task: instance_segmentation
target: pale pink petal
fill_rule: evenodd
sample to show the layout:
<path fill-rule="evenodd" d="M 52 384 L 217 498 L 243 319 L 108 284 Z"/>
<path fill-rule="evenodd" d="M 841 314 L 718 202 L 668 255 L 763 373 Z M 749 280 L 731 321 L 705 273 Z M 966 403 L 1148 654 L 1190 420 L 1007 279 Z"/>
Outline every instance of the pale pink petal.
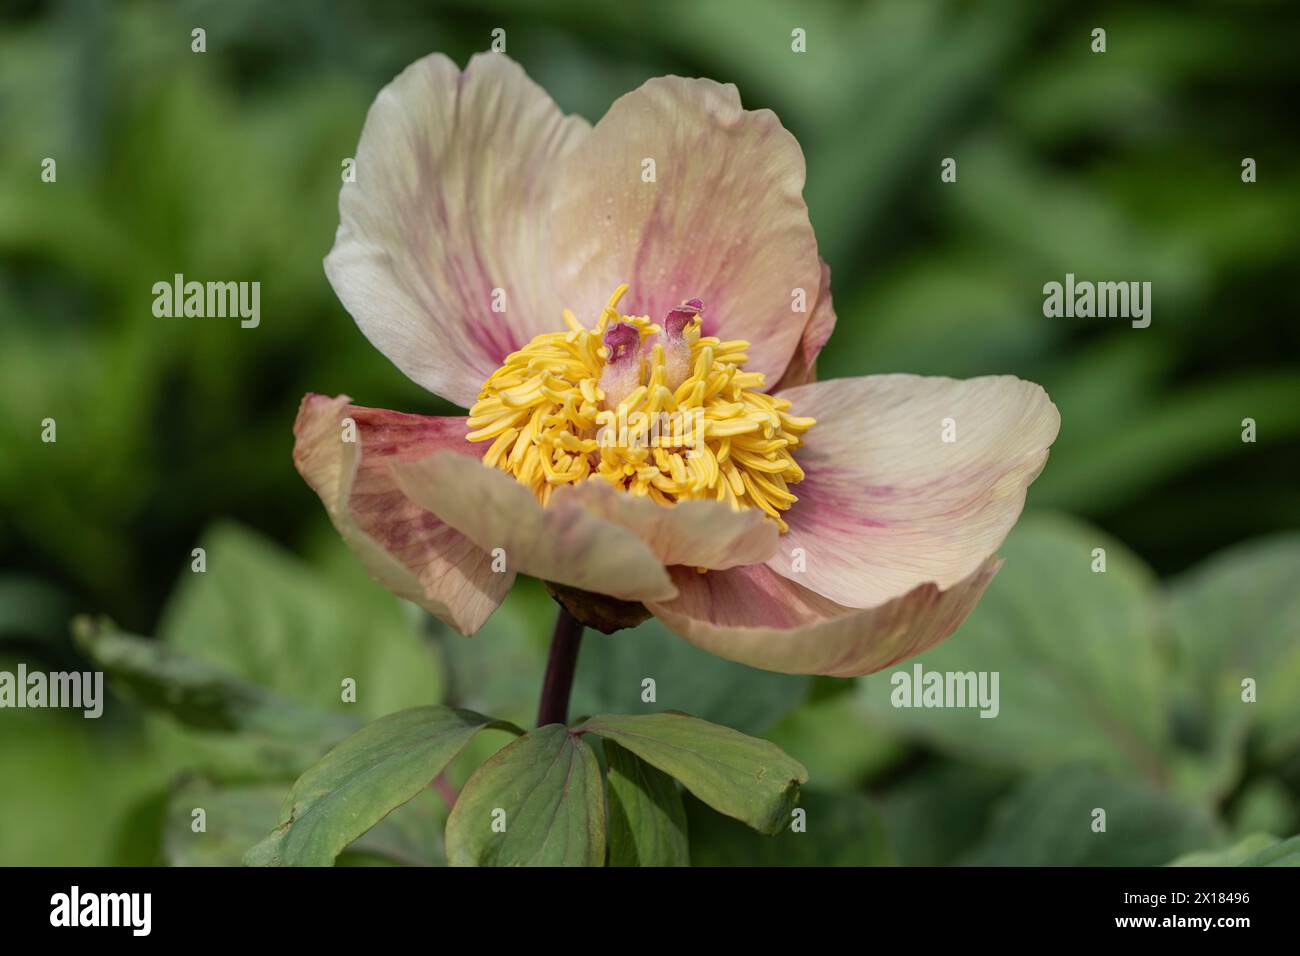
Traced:
<path fill-rule="evenodd" d="M 557 490 L 552 500 L 571 498 L 586 510 L 633 532 L 645 542 L 662 564 L 721 569 L 764 562 L 776 552 L 780 535 L 775 524 L 756 509 L 734 511 L 726 503 L 713 500 L 685 500 L 671 506 L 661 505 L 647 498 L 617 490 L 604 481 L 589 481 Z"/>
<path fill-rule="evenodd" d="M 787 388 L 810 383 L 816 380 L 816 359 L 833 332 L 836 322 L 836 316 L 833 308 L 830 284 L 831 275 L 829 266 L 823 261 L 821 282 L 809 320 L 794 354 L 781 379 L 771 391 L 775 392 Z"/>
<path fill-rule="evenodd" d="M 749 369 L 765 373 L 775 384 L 793 355 L 810 316 L 794 310 L 794 290 L 802 289 L 810 304 L 816 297 L 821 275 L 816 243 L 802 195 L 806 169 L 799 145 L 770 110 L 743 111 L 736 88 L 708 80 L 667 77 L 654 79 L 616 101 L 580 150 L 570 153 L 557 184 L 552 238 L 557 249 L 556 276 L 577 315 L 593 320 L 617 284 L 631 284 L 620 310 L 659 319 L 691 297 L 702 299 L 704 334 L 751 341 Z M 654 182 L 648 181 L 650 160 L 654 161 Z"/>
<path fill-rule="evenodd" d="M 545 235 L 545 199 L 558 174 L 559 161 L 587 138 L 590 128 L 582 118 L 564 116 L 546 93 L 504 54 L 479 54 L 462 73 L 447 57 L 435 53 L 412 64 L 379 93 L 367 117 L 356 155 L 356 181 L 344 184 L 340 196 L 340 226 L 325 268 L 336 293 L 369 340 L 415 382 L 464 407 L 472 404 L 482 384 L 506 356 L 540 332 L 563 329 L 562 304 L 554 295 Z"/>
<path fill-rule="evenodd" d="M 975 605 L 1001 562 L 989 557 L 966 578 L 943 590 L 926 583 L 877 607 L 865 609 L 846 608 L 760 565 L 702 574 L 685 568 L 672 568 L 679 597 L 669 602 L 647 602 L 647 607 L 674 632 L 696 646 L 718 656 L 766 670 L 848 677 L 870 674 L 929 649 L 953 633 Z"/>
<path fill-rule="evenodd" d="M 817 419 L 795 457 L 807 476 L 792 489 L 799 497 L 786 516 L 791 528 L 767 566 L 842 605 L 862 608 L 878 606 L 931 581 L 944 590 L 970 577 L 1000 545 L 1022 511 L 1028 486 L 1041 470 L 1059 427 L 1059 412 L 1039 386 L 1007 375 L 964 380 L 908 375 L 886 375 L 818 382 L 780 392 L 793 403 L 792 413 Z"/>
<path fill-rule="evenodd" d="M 346 395 L 335 398 L 310 394 L 303 399 L 295 425 L 294 463 L 322 500 L 336 529 L 377 581 L 396 594 L 422 606 L 466 635 L 477 630 L 501 601 L 516 577 L 513 572 L 494 573 L 491 557 L 458 532 L 404 495 L 393 482 L 388 463 L 421 458 L 444 448 L 457 457 L 481 451 L 465 440 L 465 418 L 419 416 L 350 405 Z"/>
<path fill-rule="evenodd" d="M 677 593 L 659 559 L 638 535 L 587 510 L 577 496 L 558 490 L 544 509 L 530 489 L 504 473 L 458 454 L 443 451 L 418 461 L 394 463 L 391 470 L 399 486 L 411 499 L 428 508 L 487 552 L 497 552 L 512 570 L 573 587 L 626 600 L 666 599 Z"/>

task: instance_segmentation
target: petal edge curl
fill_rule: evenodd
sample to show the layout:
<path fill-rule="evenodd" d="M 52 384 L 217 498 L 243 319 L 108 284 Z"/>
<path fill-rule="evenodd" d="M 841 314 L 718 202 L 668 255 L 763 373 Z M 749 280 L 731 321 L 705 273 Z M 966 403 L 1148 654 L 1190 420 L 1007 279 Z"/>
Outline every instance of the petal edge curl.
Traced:
<path fill-rule="evenodd" d="M 417 604 L 466 635 L 477 630 L 502 600 L 514 580 L 514 573 L 493 573 L 490 556 L 428 511 L 405 497 L 391 480 L 387 462 L 411 456 L 423 457 L 435 449 L 464 447 L 465 419 L 418 416 L 351 405 L 347 396 L 306 395 L 302 401 L 295 425 L 294 464 L 310 487 L 319 495 L 334 526 L 374 579 L 398 595 Z M 343 441 L 346 418 L 355 422 L 356 442 Z"/>

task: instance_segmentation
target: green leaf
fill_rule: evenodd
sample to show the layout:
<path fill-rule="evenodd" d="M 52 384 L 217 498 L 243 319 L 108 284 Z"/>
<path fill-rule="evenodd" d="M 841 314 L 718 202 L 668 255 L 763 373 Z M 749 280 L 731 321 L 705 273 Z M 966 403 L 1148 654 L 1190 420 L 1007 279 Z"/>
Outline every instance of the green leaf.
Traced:
<path fill-rule="evenodd" d="M 449 816 L 446 831 L 446 846 L 449 863 L 455 866 L 602 866 L 605 858 L 604 796 L 598 760 L 593 750 L 575 734 L 558 724 L 535 729 L 500 750 L 483 764 L 466 783 Z"/>
<path fill-rule="evenodd" d="M 987 241 L 996 240 L 999 247 L 1014 256 L 1030 274 L 1063 277 L 1068 270 L 1079 276 L 1106 275 L 1128 268 L 1151 279 L 1155 287 L 1163 290 L 1169 305 L 1189 294 L 1200 280 L 1188 259 L 1153 241 L 1149 224 L 1128 210 L 1106 202 L 1100 190 L 1089 181 L 1071 178 L 1037 161 L 1031 150 L 997 135 L 980 135 L 965 143 L 961 163 L 964 174 L 979 178 L 981 190 L 967 190 L 953 196 L 954 212 Z M 1071 230 L 1053 228 L 1059 221 L 1070 221 Z M 1121 477 L 1112 472 L 1107 477 Z"/>
<path fill-rule="evenodd" d="M 0 821 L 0 860 L 6 866 L 107 866 L 141 862 L 122 859 L 131 853 L 120 845 L 121 821 L 165 785 L 169 769 L 159 763 L 158 755 L 121 727 L 107 728 L 108 719 L 86 720 L 76 711 L 25 708 L 0 710 Z M 0 653 L 0 670 L 12 671 L 19 662 Z"/>
<path fill-rule="evenodd" d="M 946 760 L 930 762 L 887 789 L 877 800 L 889 840 L 901 866 L 950 866 L 980 842 L 995 809 L 1016 781 L 1016 775 L 1008 771 Z"/>
<path fill-rule="evenodd" d="M 1240 863 L 1241 866 L 1300 867 L 1300 834 L 1285 840 L 1263 848 Z"/>
<path fill-rule="evenodd" d="M 336 865 L 367 864 L 375 860 L 384 865 L 429 866 L 446 866 L 442 845 L 442 835 L 449 809 L 443 798 L 428 788 L 396 809 L 346 848 L 337 859 Z"/>
<path fill-rule="evenodd" d="M 205 781 L 195 781 L 179 786 L 169 798 L 163 825 L 163 859 L 167 866 L 184 867 L 239 866 L 246 851 L 264 837 L 278 820 L 278 808 L 286 792 L 285 784 L 256 784 L 225 788 L 215 787 Z M 197 810 L 203 810 L 202 830 L 195 832 Z"/>
<path fill-rule="evenodd" d="M 232 524 L 217 524 L 200 541 L 206 552 L 206 572 L 193 574 L 186 565 L 180 584 L 165 610 L 158 635 L 172 647 L 222 667 L 245 680 L 264 685 L 291 701 L 316 708 L 353 711 L 369 719 L 404 708 L 441 700 L 443 680 L 434 649 L 407 617 L 401 602 L 368 579 L 358 567 L 350 577 L 327 575 L 256 534 Z M 356 680 L 356 704 L 342 702 L 342 680 Z"/>
<path fill-rule="evenodd" d="M 178 787 L 170 796 L 163 828 L 163 857 L 168 866 L 239 866 L 245 853 L 275 826 L 287 784 L 262 784 L 222 787 L 197 779 Z M 441 802 L 432 792 L 420 795 L 392 812 L 344 851 L 410 865 L 437 865 L 441 860 L 437 837 L 440 830 Z M 202 828 L 197 830 L 196 810 L 202 810 Z"/>
<path fill-rule="evenodd" d="M 609 866 L 690 866 L 685 812 L 680 792 L 672 778 L 651 766 L 610 739 L 602 742 L 606 755 L 609 821 Z"/>
<path fill-rule="evenodd" d="M 689 799 L 686 804 L 691 836 L 691 860 L 695 866 L 885 866 L 895 863 L 882 823 L 872 802 L 862 795 L 853 793 L 835 794 L 803 792 L 798 804 L 805 813 L 802 832 L 787 824 L 775 837 L 758 834 L 733 820 L 714 813 L 697 800 Z"/>
<path fill-rule="evenodd" d="M 811 682 L 807 676 L 766 672 L 725 660 L 697 648 L 668 631 L 660 622 L 653 618 L 635 628 L 606 635 L 588 628 L 578 664 L 570 710 L 572 714 L 652 712 L 687 708 L 699 717 L 750 733 L 760 733 L 804 700 Z M 642 700 L 644 679 L 655 680 L 655 702 L 649 705 Z"/>
<path fill-rule="evenodd" d="M 1183 854 L 1166 865 L 1174 867 L 1225 867 L 1262 864 L 1249 864 L 1247 861 L 1257 858 L 1264 852 L 1276 847 L 1279 841 L 1273 836 L 1266 834 L 1254 834 L 1227 848 L 1216 850 L 1199 851 Z M 1300 854 L 1297 854 L 1297 863 L 1292 865 L 1300 865 Z"/>
<path fill-rule="evenodd" d="M 1036 769 L 1076 760 L 1091 760 L 1158 780 L 1166 774 L 1165 757 L 1168 744 L 1166 670 L 1153 639 L 1155 594 L 1148 570 L 1120 544 L 1099 531 L 1061 516 L 1026 516 L 999 551 L 1005 562 L 977 607 L 951 638 L 919 657 L 862 680 L 858 685 L 875 719 L 964 759 L 978 758 L 994 765 Z M 922 696 L 914 678 L 919 667 L 922 673 L 982 674 L 998 674 L 997 716 L 982 718 L 980 706 L 906 707 L 902 691 L 911 687 L 914 706 Z M 1095 548 L 1105 548 L 1106 572 L 1092 571 Z"/>
<path fill-rule="evenodd" d="M 1008 256 L 990 260 L 990 249 L 983 243 L 972 246 L 955 245 L 900 261 L 890 272 L 881 274 L 865 295 L 847 297 L 843 306 L 836 299 L 836 308 L 841 318 L 834 334 L 834 346 L 818 357 L 819 377 L 855 376 L 867 371 L 904 369 L 918 375 L 936 374 L 963 377 L 1000 372 L 1011 362 L 1027 362 L 1047 351 L 1060 331 L 1023 307 L 1022 263 Z M 951 347 L 936 351 L 935 341 L 947 342 Z M 865 370 L 863 356 L 871 356 Z"/>
<path fill-rule="evenodd" d="M 961 122 L 997 70 L 996 65 L 1030 28 L 1028 18 L 1013 24 L 975 7 L 954 20 L 923 4 L 880 4 L 862 12 L 860 43 L 872 43 L 871 63 L 859 67 L 865 75 L 860 86 L 845 97 L 842 86 L 825 101 L 838 107 L 839 113 L 820 130 L 821 138 L 803 145 L 816 151 L 816 174 L 809 177 L 806 192 L 821 249 L 832 263 L 854 254 L 856 244 L 876 231 L 890 200 L 908 185 L 905 171 L 927 164 L 949 129 Z M 914 62 L 927 62 L 925 77 L 919 77 L 908 68 Z M 871 39 L 888 34 L 890 41 L 883 45 Z"/>
<path fill-rule="evenodd" d="M 1228 816 L 1234 835 L 1243 838 L 1256 833 L 1290 833 L 1300 821 L 1300 808 L 1287 785 L 1276 777 L 1268 776 L 1253 780 L 1234 794 Z"/>
<path fill-rule="evenodd" d="M 326 712 L 298 706 L 254 684 L 237 679 L 223 669 L 174 650 L 161 642 L 123 633 L 108 621 L 84 617 L 74 620 L 73 637 L 82 652 L 106 672 L 117 692 L 161 715 L 147 723 L 154 748 L 181 766 L 224 780 L 279 780 L 295 778 L 340 740 L 357 730 L 360 723 L 351 715 Z"/>
<path fill-rule="evenodd" d="M 0 580 L 0 639 L 16 636 L 42 638 L 65 634 L 71 601 L 67 595 L 52 585 L 38 578 L 14 575 L 1 575 Z"/>
<path fill-rule="evenodd" d="M 182 723 L 202 730 L 257 733 L 278 736 L 307 746 L 324 741 L 334 742 L 356 730 L 356 722 L 343 715 L 314 712 L 286 701 L 260 687 L 235 678 L 222 669 L 173 650 L 160 642 L 124 633 L 107 620 L 82 617 L 73 621 L 73 638 L 81 651 L 108 674 L 116 687 L 140 704 L 168 713 Z"/>
<path fill-rule="evenodd" d="M 790 821 L 790 812 L 797 801 L 800 785 L 808 780 L 807 770 L 772 743 L 678 712 L 645 715 L 601 715 L 590 718 L 574 730 L 583 733 L 592 733 L 621 745 L 651 765 L 679 780 L 687 790 L 716 810 L 765 833 L 776 833 Z"/>
<path fill-rule="evenodd" d="M 798 754 L 811 779 L 826 790 L 854 789 L 857 784 L 906 758 L 908 751 L 887 729 L 869 720 L 865 701 L 852 692 L 853 684 L 844 680 L 845 691 L 826 698 L 809 701 L 788 714 L 761 735 L 788 753 Z"/>
<path fill-rule="evenodd" d="M 1293 400 L 1300 387 L 1300 372 L 1284 371 L 1273 373 L 1259 372 L 1195 385 L 1163 396 L 1140 415 L 1126 408 L 1124 417 L 1088 440 L 1072 441 L 1066 432 L 1060 450 L 1052 449 L 1056 460 L 1035 485 L 1035 500 L 1051 506 L 1111 510 L 1209 463 L 1235 460 L 1257 446 L 1241 442 L 1242 409 L 1269 409 L 1269 418 L 1261 418 L 1260 445 L 1291 440 L 1300 432 L 1300 404 Z"/>
<path fill-rule="evenodd" d="M 1132 779 L 1118 778 L 1086 764 L 1060 767 L 1026 780 L 1001 804 L 982 843 L 961 862 L 982 866 L 1158 866 L 1184 853 L 1214 844 L 1219 835 L 1209 815 Z M 1097 810 L 1105 811 L 1105 832 L 1096 832 Z"/>
<path fill-rule="evenodd" d="M 479 731 L 486 728 L 518 729 L 472 712 L 428 705 L 394 713 L 375 721 L 342 742 L 296 781 L 281 808 L 279 826 L 244 857 L 249 866 L 330 865 L 341 850 L 395 809 L 423 790 Z"/>
<path fill-rule="evenodd" d="M 1252 541 L 1222 552 L 1175 581 L 1170 590 L 1184 696 L 1182 715 L 1199 728 L 1212 751 L 1220 746 L 1241 747 L 1247 727 L 1257 728 L 1262 737 L 1262 749 L 1267 759 L 1280 761 L 1300 746 L 1300 669 L 1300 587 L 1300 534 L 1289 533 Z M 1255 682 L 1256 702 L 1244 702 L 1242 682 L 1248 677 Z"/>

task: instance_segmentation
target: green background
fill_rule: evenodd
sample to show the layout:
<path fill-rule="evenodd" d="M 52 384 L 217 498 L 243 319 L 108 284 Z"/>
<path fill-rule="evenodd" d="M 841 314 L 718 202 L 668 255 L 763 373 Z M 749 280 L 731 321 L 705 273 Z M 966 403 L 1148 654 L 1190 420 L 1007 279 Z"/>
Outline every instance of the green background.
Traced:
<path fill-rule="evenodd" d="M 535 708 L 551 610 L 536 582 L 523 582 L 474 640 L 459 638 L 379 590 L 338 542 L 317 499 L 291 467 L 291 423 L 303 392 L 349 393 L 361 404 L 425 413 L 450 412 L 370 347 L 335 298 L 320 267 L 337 223 L 339 176 L 374 94 L 409 62 L 438 49 L 462 63 L 504 27 L 510 54 L 567 110 L 597 121 L 612 99 L 656 74 L 681 73 L 737 83 L 746 107 L 772 107 L 804 146 L 808 201 L 840 321 L 819 366 L 822 378 L 899 371 L 959 376 L 1009 372 L 1044 384 L 1062 412 L 1062 432 L 986 599 L 953 639 L 920 660 L 927 668 L 1000 671 L 1002 714 L 890 708 L 888 672 L 859 682 L 766 675 L 702 655 L 652 624 L 613 636 L 587 635 L 573 711 L 639 710 L 641 678 L 656 677 L 659 703 L 771 738 L 808 766 L 809 833 L 764 839 L 688 805 L 695 862 L 826 863 L 1161 863 L 1262 832 L 1283 838 L 1300 830 L 1300 345 L 1295 268 L 1300 253 L 1295 4 L 962 2 L 328 3 L 212 2 L 0 2 L 0 669 L 87 667 L 68 633 L 74 613 L 102 614 L 312 710 L 360 719 L 439 700 L 526 722 Z M 162 712 L 114 697 L 99 722 L 56 711 L 0 711 L 0 863 L 228 863 L 268 830 L 301 755 L 260 733 L 187 729 Z M 152 285 L 174 275 L 261 281 L 262 326 L 152 317 Z M 1070 272 L 1082 279 L 1151 281 L 1152 326 L 1138 331 L 1119 319 L 1044 319 L 1041 286 Z M 436 862 L 439 807 L 432 796 L 354 857 Z M 355 708 L 338 703 L 339 680 L 352 676 L 361 688 Z M 189 573 L 191 548 L 207 547 L 208 573 Z M 203 839 L 188 828 L 193 806 L 210 813 Z M 958 182 L 940 183 L 940 160 L 957 158 Z M 207 29 L 207 53 L 190 52 L 190 29 Z M 43 158 L 57 159 L 58 183 L 40 182 Z M 1241 703 L 1243 677 L 1258 680 L 1258 702 Z M 1258 161 L 1258 183 L 1241 182 L 1242 158 Z M 44 418 L 57 419 L 58 443 L 39 441 Z M 1089 829 L 1095 807 L 1108 810 L 1107 834 Z M 807 30 L 807 54 L 790 51 L 793 28 Z M 1107 29 L 1107 53 L 1089 51 L 1096 26 Z M 1107 548 L 1107 573 L 1090 570 L 1095 547 Z M 1257 421 L 1258 441 L 1240 440 L 1245 417 Z M 474 760 L 504 742 L 486 734 Z"/>

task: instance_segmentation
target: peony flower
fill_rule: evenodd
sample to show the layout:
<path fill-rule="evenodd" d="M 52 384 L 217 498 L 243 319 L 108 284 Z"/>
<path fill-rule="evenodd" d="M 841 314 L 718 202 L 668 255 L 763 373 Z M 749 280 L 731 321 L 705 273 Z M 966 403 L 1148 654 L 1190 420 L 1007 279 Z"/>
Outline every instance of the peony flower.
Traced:
<path fill-rule="evenodd" d="M 606 613 L 653 614 L 681 638 L 722 657 L 778 672 L 864 675 L 926 650 L 952 633 L 978 600 L 999 565 L 997 554 L 1058 431 L 1059 415 L 1041 387 L 1006 375 L 965 380 L 895 374 L 817 382 L 813 364 L 835 325 L 829 282 L 802 197 L 806 166 L 799 146 L 770 110 L 743 110 L 735 87 L 703 79 L 657 78 L 619 99 L 596 126 L 567 115 L 504 54 L 480 54 L 462 71 L 440 54 L 413 63 L 380 93 L 369 112 L 357 151 L 356 180 L 342 187 L 337 239 L 325 262 L 328 279 L 366 337 L 416 383 L 471 412 L 468 417 L 431 417 L 352 405 L 347 397 L 306 396 L 296 421 L 294 463 L 324 503 L 335 526 L 377 580 L 467 635 L 481 627 L 521 572 L 550 582 L 561 601 L 599 627 Z"/>

